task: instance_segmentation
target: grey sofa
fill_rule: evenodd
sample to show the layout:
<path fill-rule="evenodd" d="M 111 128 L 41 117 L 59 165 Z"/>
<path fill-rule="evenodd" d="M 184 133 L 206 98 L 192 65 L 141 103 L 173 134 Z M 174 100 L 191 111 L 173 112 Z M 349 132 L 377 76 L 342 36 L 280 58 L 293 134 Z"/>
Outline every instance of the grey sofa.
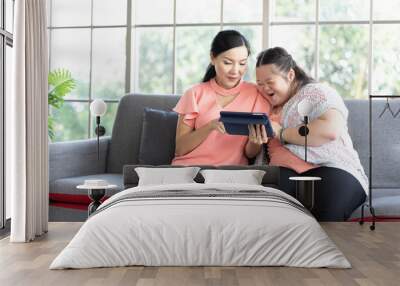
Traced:
<path fill-rule="evenodd" d="M 125 95 L 121 100 L 116 115 L 111 137 L 101 138 L 100 145 L 100 159 L 97 161 L 97 139 L 82 140 L 69 142 L 52 143 L 49 147 L 49 190 L 50 200 L 49 217 L 50 221 L 81 221 L 87 218 L 85 207 L 89 201 L 85 190 L 77 190 L 76 186 L 83 183 L 85 179 L 100 178 L 106 179 L 111 183 L 120 186 L 116 189 L 107 191 L 106 196 L 109 196 L 123 189 L 123 166 L 129 164 L 139 164 L 139 150 L 141 138 L 143 109 L 147 107 L 151 107 L 156 109 L 171 110 L 178 100 L 178 96 L 137 95 Z"/>
<path fill-rule="evenodd" d="M 134 186 L 137 182 L 131 171 L 135 167 L 128 165 L 147 164 L 145 160 L 140 160 L 140 149 L 142 133 L 143 116 L 145 107 L 164 110 L 171 110 L 180 97 L 169 95 L 142 95 L 136 94 L 124 96 L 120 101 L 111 137 L 101 139 L 100 150 L 100 160 L 97 160 L 97 144 L 95 139 L 50 144 L 50 197 L 62 196 L 73 200 L 63 203 L 75 203 L 73 197 L 86 198 L 86 191 L 77 191 L 76 186 L 88 178 L 103 178 L 120 187 L 105 195 L 109 196 L 121 190 L 126 186 Z M 373 101 L 373 139 L 373 173 L 374 201 L 378 205 L 383 203 L 383 212 L 387 210 L 386 206 L 388 202 L 393 202 L 393 197 L 399 195 L 400 179 L 396 163 L 400 161 L 400 128 L 399 119 L 393 119 L 389 113 L 384 114 L 380 119 L 379 115 L 384 107 L 384 102 Z M 368 176 L 368 157 L 369 151 L 368 130 L 368 100 L 347 100 L 346 104 L 349 110 L 349 130 L 355 147 L 358 151 L 365 170 Z M 65 208 L 62 202 L 54 200 L 50 207 L 50 221 L 63 221 L 84 220 L 87 215 L 82 207 L 80 212 L 74 208 Z M 269 170 L 266 181 L 269 185 L 279 186 L 279 171 L 277 167 L 265 166 Z M 170 125 L 163 128 L 168 132 L 175 133 L 175 125 Z M 163 138 L 156 138 L 161 145 Z M 388 215 L 378 210 L 377 214 Z M 158 122 L 162 127 L 164 122 Z M 84 204 L 82 200 L 76 200 Z M 354 216 L 358 216 L 356 211 Z"/>

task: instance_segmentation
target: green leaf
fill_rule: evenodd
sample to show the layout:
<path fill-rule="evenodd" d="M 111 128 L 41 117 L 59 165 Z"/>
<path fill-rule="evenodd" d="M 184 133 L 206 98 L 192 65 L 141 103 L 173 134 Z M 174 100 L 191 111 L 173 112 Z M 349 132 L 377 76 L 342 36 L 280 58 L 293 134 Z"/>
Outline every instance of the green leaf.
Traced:
<path fill-rule="evenodd" d="M 50 138 L 51 141 L 54 140 L 55 135 L 54 128 L 54 120 L 50 115 L 48 118 L 48 134 Z"/>
<path fill-rule="evenodd" d="M 64 96 L 72 91 L 76 86 L 75 80 L 72 78 L 71 74 L 68 70 L 64 69 L 59 69 L 49 73 L 48 80 L 48 82 L 50 87 L 49 96 L 56 98 L 56 99 L 64 97 Z"/>
<path fill-rule="evenodd" d="M 57 109 L 61 108 L 64 102 L 64 97 L 69 93 L 76 87 L 76 83 L 71 74 L 69 70 L 63 69 L 56 69 L 58 70 L 51 71 L 48 76 L 49 91 L 48 92 L 48 102 L 49 106 Z M 50 139 L 54 139 L 55 135 L 54 130 L 54 120 L 49 114 L 48 123 L 48 131 Z"/>

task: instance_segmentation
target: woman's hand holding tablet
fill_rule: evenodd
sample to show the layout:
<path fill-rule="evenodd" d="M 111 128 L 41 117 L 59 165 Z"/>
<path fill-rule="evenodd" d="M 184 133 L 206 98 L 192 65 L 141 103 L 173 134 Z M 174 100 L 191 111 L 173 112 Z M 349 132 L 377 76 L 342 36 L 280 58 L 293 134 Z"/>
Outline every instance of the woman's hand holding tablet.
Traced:
<path fill-rule="evenodd" d="M 264 128 L 260 128 L 259 133 L 263 135 L 262 133 L 265 127 L 266 136 L 271 138 L 275 136 L 269 119 L 266 113 L 237 112 L 221 111 L 220 114 L 221 116 L 219 120 L 224 124 L 225 129 L 228 134 L 235 135 L 254 136 L 253 132 L 249 133 L 249 129 L 251 125 L 255 125 L 253 131 L 257 133 L 256 131 L 257 125 L 264 126 Z"/>

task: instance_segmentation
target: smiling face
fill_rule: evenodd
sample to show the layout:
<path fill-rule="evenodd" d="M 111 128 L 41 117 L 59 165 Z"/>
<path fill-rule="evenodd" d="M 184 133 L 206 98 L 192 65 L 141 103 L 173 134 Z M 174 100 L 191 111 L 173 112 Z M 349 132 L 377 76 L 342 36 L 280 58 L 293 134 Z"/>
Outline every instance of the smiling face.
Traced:
<path fill-rule="evenodd" d="M 268 101 L 275 107 L 283 106 L 291 97 L 292 83 L 295 77 L 294 69 L 290 69 L 286 74 L 279 71 L 277 67 L 273 64 L 265 64 L 267 65 L 262 65 L 256 68 L 256 73 L 257 85 L 259 90 Z"/>
<path fill-rule="evenodd" d="M 244 46 L 234 48 L 230 49 L 222 53 L 215 57 L 211 55 L 211 62 L 214 66 L 216 71 L 216 80 L 219 85 L 227 89 L 235 87 L 240 81 L 245 73 L 247 69 L 248 49 Z"/>

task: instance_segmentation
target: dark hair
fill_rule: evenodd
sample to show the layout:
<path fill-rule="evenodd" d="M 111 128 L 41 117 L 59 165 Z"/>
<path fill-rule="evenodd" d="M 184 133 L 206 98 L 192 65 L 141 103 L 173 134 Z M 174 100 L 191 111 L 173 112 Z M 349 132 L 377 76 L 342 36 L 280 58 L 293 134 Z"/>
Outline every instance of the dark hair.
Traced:
<path fill-rule="evenodd" d="M 263 51 L 257 56 L 256 67 L 261 67 L 259 66 L 270 64 L 274 64 L 280 71 L 285 73 L 289 72 L 292 67 L 295 73 L 295 78 L 299 88 L 311 82 L 314 82 L 314 79 L 310 76 L 301 68 L 297 64 L 290 54 L 282 47 L 274 47 Z"/>
<path fill-rule="evenodd" d="M 223 30 L 218 33 L 214 38 L 211 44 L 211 48 L 210 53 L 215 57 L 224 52 L 233 48 L 244 46 L 246 47 L 249 56 L 251 52 L 250 49 L 250 45 L 248 41 L 242 34 L 235 30 Z M 215 67 L 209 63 L 205 74 L 202 81 L 206 82 L 215 77 L 216 75 Z"/>

